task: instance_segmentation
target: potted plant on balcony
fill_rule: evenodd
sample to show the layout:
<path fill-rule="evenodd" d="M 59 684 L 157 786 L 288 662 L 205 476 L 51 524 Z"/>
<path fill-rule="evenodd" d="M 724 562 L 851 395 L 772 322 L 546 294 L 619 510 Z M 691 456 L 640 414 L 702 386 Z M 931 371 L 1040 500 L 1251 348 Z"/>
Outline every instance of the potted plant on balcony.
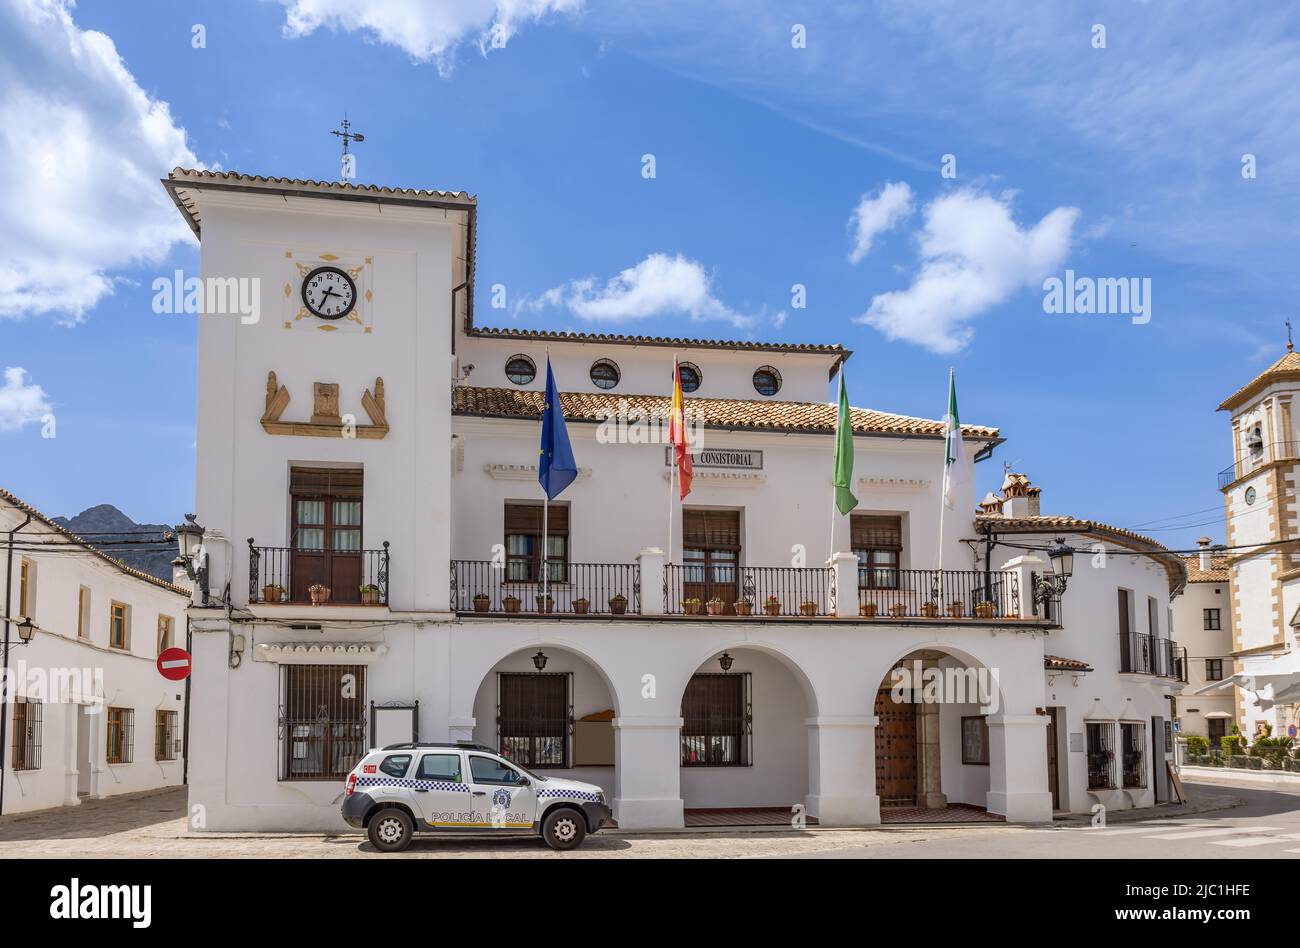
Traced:
<path fill-rule="evenodd" d="M 764 600 L 763 611 L 766 616 L 776 616 L 780 615 L 781 607 L 780 601 L 775 595 L 770 595 Z"/>
<path fill-rule="evenodd" d="M 995 612 L 995 603 L 988 601 L 982 601 L 975 604 L 974 610 L 976 618 L 983 619 L 989 619 L 994 618 Z"/>
<path fill-rule="evenodd" d="M 621 593 L 617 593 L 609 599 L 609 606 L 611 614 L 616 615 L 625 615 L 627 606 L 627 597 Z"/>
<path fill-rule="evenodd" d="M 860 603 L 859 613 L 861 617 L 867 617 L 869 618 L 876 617 L 879 608 L 878 603 L 871 601 Z"/>
<path fill-rule="evenodd" d="M 283 601 L 285 593 L 284 587 L 278 584 L 267 584 L 262 587 L 262 601 L 265 603 L 279 603 Z"/>
<path fill-rule="evenodd" d="M 747 599 L 741 599 L 734 602 L 733 605 L 736 615 L 741 616 L 748 616 L 752 615 L 753 603 Z"/>
<path fill-rule="evenodd" d="M 516 596 L 511 594 L 504 597 L 502 602 L 505 612 L 510 613 L 518 613 L 520 610 L 521 600 Z"/>
<path fill-rule="evenodd" d="M 474 595 L 473 600 L 473 607 L 475 612 L 488 612 L 490 607 L 490 598 L 485 592 L 479 592 Z"/>
<path fill-rule="evenodd" d="M 947 607 L 947 613 L 949 617 L 958 618 L 964 616 L 964 603 L 959 600 L 952 600 Z"/>
<path fill-rule="evenodd" d="M 587 598 L 579 598 L 572 601 L 575 614 L 582 615 L 588 614 L 590 603 Z"/>
<path fill-rule="evenodd" d="M 706 606 L 707 613 L 712 616 L 720 615 L 724 613 L 726 604 L 721 598 L 715 596 L 707 601 Z"/>
<path fill-rule="evenodd" d="M 312 584 L 308 590 L 311 604 L 314 606 L 329 602 L 331 594 L 330 587 L 320 584 Z"/>
<path fill-rule="evenodd" d="M 899 618 L 905 616 L 906 612 L 906 605 L 901 602 L 892 604 L 888 610 L 891 617 Z"/>
<path fill-rule="evenodd" d="M 804 616 L 816 616 L 818 613 L 818 605 L 815 601 L 805 600 L 800 605 L 800 613 Z"/>
<path fill-rule="evenodd" d="M 930 618 L 937 618 L 939 610 L 937 602 L 931 600 L 924 602 L 921 606 L 921 613 L 923 617 Z"/>
<path fill-rule="evenodd" d="M 380 600 L 380 590 L 378 586 L 373 584 L 362 584 L 359 589 L 362 604 L 369 605 L 379 604 Z"/>
<path fill-rule="evenodd" d="M 701 600 L 696 597 L 682 599 L 682 606 L 685 614 L 690 615 L 696 615 L 700 613 L 701 604 Z"/>
<path fill-rule="evenodd" d="M 553 611 L 554 601 L 553 597 L 548 594 L 546 595 L 538 595 L 536 599 L 536 610 L 540 613 L 550 613 Z"/>

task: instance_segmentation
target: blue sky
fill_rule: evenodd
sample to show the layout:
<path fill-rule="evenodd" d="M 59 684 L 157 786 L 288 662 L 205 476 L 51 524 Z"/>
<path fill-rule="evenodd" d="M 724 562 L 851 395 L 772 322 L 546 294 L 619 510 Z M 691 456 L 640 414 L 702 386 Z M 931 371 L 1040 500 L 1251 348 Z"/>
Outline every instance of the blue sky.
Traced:
<path fill-rule="evenodd" d="M 1009 442 L 977 470 L 979 491 L 995 487 L 1008 460 L 1043 487 L 1044 509 L 1146 530 L 1172 545 L 1224 534 L 1215 474 L 1232 459 L 1227 419 L 1214 406 L 1285 351 L 1284 320 L 1294 315 L 1300 176 L 1300 17 L 1269 5 L 967 2 L 636 4 L 570 0 L 427 2 L 240 0 L 224 3 L 0 0 L 0 368 L 0 482 L 51 515 L 111 501 L 137 520 L 174 522 L 193 504 L 195 318 L 152 313 L 152 278 L 197 266 L 196 248 L 156 181 L 176 162 L 288 177 L 337 178 L 339 145 L 329 133 L 345 110 L 368 139 L 358 147 L 358 181 L 470 191 L 479 197 L 479 323 L 838 343 L 855 350 L 846 375 L 854 404 L 934 418 L 943 414 L 948 366 L 955 366 L 964 421 L 1000 426 Z M 1041 281 L 1071 268 L 1082 276 L 1151 279 L 1151 317 L 1045 314 Z M 508 309 L 489 308 L 488 287 L 506 286 Z M 792 284 L 807 286 L 807 308 L 791 307 Z M 53 413 L 57 437 L 43 438 L 41 417 Z M 1257 177 L 1241 176 L 1245 153 L 1255 155 Z M 662 272 L 645 264 L 657 254 L 677 263 Z M 943 155 L 955 156 L 956 177 L 941 176 Z M 644 154 L 655 155 L 656 177 L 642 177 Z M 793 25 L 805 26 L 806 46 L 792 46 Z M 194 24 L 205 27 L 205 47 L 193 47 Z M 494 22 L 508 42 L 491 49 Z"/>

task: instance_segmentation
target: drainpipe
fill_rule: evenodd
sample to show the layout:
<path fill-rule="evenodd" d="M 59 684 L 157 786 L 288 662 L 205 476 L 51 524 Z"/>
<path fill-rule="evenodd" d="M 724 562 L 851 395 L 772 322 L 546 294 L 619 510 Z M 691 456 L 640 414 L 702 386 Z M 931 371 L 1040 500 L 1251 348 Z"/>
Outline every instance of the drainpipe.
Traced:
<path fill-rule="evenodd" d="M 3 646 L 3 672 L 0 678 L 0 814 L 3 814 L 7 737 L 7 723 L 8 717 L 6 713 L 10 640 L 10 607 L 12 591 L 14 540 L 14 535 L 29 525 L 33 518 L 29 512 L 24 522 L 9 532 L 5 589 Z"/>
<path fill-rule="evenodd" d="M 184 705 L 183 740 L 183 774 L 182 785 L 188 785 L 188 772 L 190 745 L 190 714 L 191 684 L 193 675 L 192 660 L 193 651 L 192 646 L 192 632 L 191 621 L 187 610 L 186 651 L 191 655 L 191 674 L 185 678 Z"/>

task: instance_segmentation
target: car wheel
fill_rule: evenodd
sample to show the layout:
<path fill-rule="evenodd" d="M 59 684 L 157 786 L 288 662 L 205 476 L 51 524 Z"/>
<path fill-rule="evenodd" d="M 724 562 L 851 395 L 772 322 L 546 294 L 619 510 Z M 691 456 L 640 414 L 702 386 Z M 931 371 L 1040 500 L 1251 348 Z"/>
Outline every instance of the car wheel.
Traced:
<path fill-rule="evenodd" d="M 403 850 L 410 845 L 414 831 L 413 823 L 409 815 L 401 809 L 389 807 L 381 810 L 372 817 L 368 825 L 368 836 L 371 843 L 379 850 L 385 852 L 395 852 Z"/>
<path fill-rule="evenodd" d="M 585 820 L 581 814 L 574 810 L 566 808 L 553 810 L 546 818 L 543 825 L 543 836 L 547 844 L 554 850 L 572 850 L 581 844 L 586 834 Z"/>

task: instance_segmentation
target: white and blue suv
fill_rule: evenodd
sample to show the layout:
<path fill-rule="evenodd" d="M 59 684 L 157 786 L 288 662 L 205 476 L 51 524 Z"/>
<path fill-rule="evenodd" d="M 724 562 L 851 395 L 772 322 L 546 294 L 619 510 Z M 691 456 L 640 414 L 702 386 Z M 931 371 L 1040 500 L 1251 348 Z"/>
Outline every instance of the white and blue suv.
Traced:
<path fill-rule="evenodd" d="M 394 852 L 407 848 L 416 833 L 539 834 L 554 850 L 571 850 L 610 820 L 611 812 L 602 789 L 596 785 L 534 774 L 481 744 L 459 743 L 399 743 L 370 751 L 347 777 L 341 815 L 352 826 L 365 829 L 372 844 L 381 851 Z"/>

